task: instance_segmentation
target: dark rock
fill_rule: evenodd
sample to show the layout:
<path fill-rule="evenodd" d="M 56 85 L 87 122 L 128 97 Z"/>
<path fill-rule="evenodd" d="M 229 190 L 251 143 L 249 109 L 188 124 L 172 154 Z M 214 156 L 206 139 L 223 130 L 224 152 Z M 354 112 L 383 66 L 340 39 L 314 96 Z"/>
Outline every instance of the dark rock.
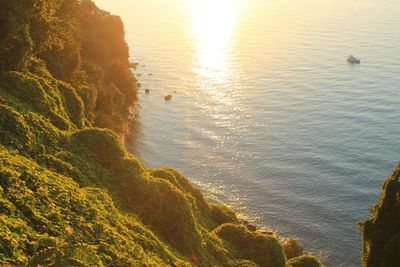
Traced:
<path fill-rule="evenodd" d="M 148 94 L 150 93 L 150 89 L 145 89 L 145 93 Z"/>
<path fill-rule="evenodd" d="M 253 232 L 257 230 L 257 227 L 255 225 L 249 224 L 248 223 L 247 228 L 248 230 Z"/>
<path fill-rule="evenodd" d="M 273 235 L 276 234 L 272 231 L 266 230 L 267 229 L 262 229 L 257 231 L 260 233 L 266 235 Z"/>
<path fill-rule="evenodd" d="M 246 225 L 250 224 L 249 223 L 247 220 L 243 220 L 242 219 L 241 224 Z"/>

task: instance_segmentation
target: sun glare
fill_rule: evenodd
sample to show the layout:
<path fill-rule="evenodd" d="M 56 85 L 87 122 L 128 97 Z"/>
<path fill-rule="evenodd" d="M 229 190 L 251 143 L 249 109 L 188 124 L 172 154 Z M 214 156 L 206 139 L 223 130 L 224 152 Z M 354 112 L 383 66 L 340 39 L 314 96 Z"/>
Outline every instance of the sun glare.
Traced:
<path fill-rule="evenodd" d="M 193 35 L 197 45 L 197 52 L 195 60 L 195 64 L 198 68 L 197 72 L 205 77 L 213 80 L 218 83 L 223 83 L 229 71 L 229 60 L 232 43 L 232 39 L 234 34 L 237 17 L 235 4 L 235 0 L 191 0 L 192 17 L 193 23 L 192 27 Z"/>

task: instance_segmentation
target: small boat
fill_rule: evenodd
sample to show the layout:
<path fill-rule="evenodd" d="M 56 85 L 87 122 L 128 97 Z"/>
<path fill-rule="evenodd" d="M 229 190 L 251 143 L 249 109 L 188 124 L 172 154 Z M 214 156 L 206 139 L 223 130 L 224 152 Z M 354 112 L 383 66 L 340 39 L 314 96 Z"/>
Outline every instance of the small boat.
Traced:
<path fill-rule="evenodd" d="M 150 89 L 145 89 L 145 94 L 149 94 L 150 93 Z"/>
<path fill-rule="evenodd" d="M 347 59 L 348 62 L 352 64 L 360 64 L 360 59 L 357 58 L 352 55 L 350 55 Z"/>
<path fill-rule="evenodd" d="M 172 99 L 172 95 L 167 95 L 164 97 L 165 101 L 170 101 Z"/>

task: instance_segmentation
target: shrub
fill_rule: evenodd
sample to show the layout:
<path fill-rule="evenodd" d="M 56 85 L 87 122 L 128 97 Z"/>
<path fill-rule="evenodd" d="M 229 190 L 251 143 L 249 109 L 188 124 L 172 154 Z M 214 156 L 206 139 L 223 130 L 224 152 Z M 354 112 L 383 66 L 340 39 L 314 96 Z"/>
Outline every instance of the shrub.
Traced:
<path fill-rule="evenodd" d="M 125 157 L 127 153 L 126 150 L 121 143 L 118 136 L 110 130 L 95 128 L 87 128 L 74 133 L 72 136 L 73 141 L 77 149 L 84 148 L 88 151 L 91 157 L 97 162 L 106 168 L 110 168 L 124 157 Z"/>
<path fill-rule="evenodd" d="M 25 75 L 21 73 L 15 72 L 5 72 L 0 75 L 1 86 L 1 90 L 9 95 L 14 97 L 20 101 L 20 102 L 30 106 L 32 110 L 35 110 L 41 112 L 49 110 L 49 107 L 45 91 L 38 81 Z"/>
<path fill-rule="evenodd" d="M 21 150 L 25 149 L 29 150 L 32 144 L 32 134 L 28 125 L 27 125 L 23 116 L 10 107 L 0 104 L 0 131 L 1 133 L 0 138 L 1 144 L 7 146 Z"/>
<path fill-rule="evenodd" d="M 194 204 L 199 210 L 202 216 L 209 216 L 210 208 L 203 195 L 201 191 L 196 187 L 190 183 L 188 179 L 175 170 L 168 167 L 163 168 L 155 169 L 151 171 L 151 175 L 154 177 L 169 181 L 171 183 L 194 200 Z"/>
<path fill-rule="evenodd" d="M 125 205 L 136 213 L 142 221 L 152 229 L 164 240 L 183 254 L 188 255 L 200 249 L 201 243 L 201 237 L 192 206 L 183 192 L 169 182 L 161 179 L 156 179 L 148 175 L 147 171 L 133 158 L 127 158 L 121 161 L 119 165 L 115 165 L 113 175 L 118 178 L 118 183 L 120 187 L 118 190 L 119 194 L 123 196 Z"/>
<path fill-rule="evenodd" d="M 215 229 L 213 232 L 222 239 L 228 242 L 237 253 L 239 258 L 250 260 L 255 262 L 261 266 L 266 267 L 286 267 L 286 262 L 284 254 L 278 240 L 274 237 L 260 234 L 248 231 L 246 228 L 240 225 L 227 223 L 229 224 L 224 224 Z"/>
<path fill-rule="evenodd" d="M 323 267 L 323 266 L 318 259 L 313 256 L 309 255 L 304 255 L 302 256 L 296 257 L 289 260 L 288 260 L 287 264 L 291 267 Z"/>
<path fill-rule="evenodd" d="M 84 108 L 85 114 L 85 116 L 88 122 L 93 123 L 95 118 L 95 110 L 97 98 L 97 90 L 92 86 L 82 86 L 77 89 L 77 93 L 81 98 L 84 104 L 85 110 Z"/>
<path fill-rule="evenodd" d="M 232 223 L 236 224 L 240 222 L 239 221 L 235 213 L 230 209 L 224 205 L 222 204 L 212 204 L 210 205 L 211 211 L 211 218 L 216 225 L 218 226 L 225 223 Z"/>
<path fill-rule="evenodd" d="M 164 179 L 169 181 L 181 190 L 188 193 L 192 192 L 195 188 L 185 177 L 175 170 L 171 168 L 167 167 L 156 169 L 155 169 L 151 171 L 151 175 L 158 178 Z"/>
<path fill-rule="evenodd" d="M 2 6 L 6 3 L 4 1 L 0 7 L 1 10 L 12 10 L 13 12 L 2 13 L 1 16 L 2 21 L 0 21 L 2 30 L 0 38 L 0 70 L 15 70 L 22 71 L 26 70 L 28 58 L 32 50 L 32 40 L 29 31 L 29 24 L 25 23 L 27 19 L 25 15 L 20 16 L 25 12 L 19 12 L 15 10 L 22 8 L 16 6 L 20 3 L 7 3 L 8 5 L 12 4 L 13 8 Z M 19 17 L 17 20 L 16 16 L 17 12 Z"/>
<path fill-rule="evenodd" d="M 48 119 L 59 129 L 66 130 L 71 127 L 63 107 L 60 96 L 57 90 L 44 79 L 28 74 L 24 74 L 16 72 L 5 72 L 0 75 L 0 82 L 1 80 L 0 88 L 3 98 L 14 105 L 22 106 L 27 110 L 36 112 Z"/>
<path fill-rule="evenodd" d="M 61 93 L 63 105 L 65 107 L 67 114 L 69 118 L 78 128 L 82 128 L 84 125 L 84 108 L 83 103 L 81 99 L 78 95 L 73 87 L 68 84 L 59 81 L 57 87 Z"/>

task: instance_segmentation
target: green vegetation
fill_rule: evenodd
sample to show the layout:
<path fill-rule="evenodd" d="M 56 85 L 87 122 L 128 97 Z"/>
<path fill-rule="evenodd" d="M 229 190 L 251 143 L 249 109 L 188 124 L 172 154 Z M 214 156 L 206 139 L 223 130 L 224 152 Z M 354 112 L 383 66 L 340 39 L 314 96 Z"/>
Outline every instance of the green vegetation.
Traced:
<path fill-rule="evenodd" d="M 120 134 L 126 131 L 129 109 L 136 97 L 136 90 L 137 82 L 130 69 L 134 64 L 129 63 L 129 56 L 128 47 L 124 39 L 124 29 L 120 18 L 99 9 L 89 0 L 16 0 L 14 1 L 0 1 L 0 71 L 15 71 L 33 73 L 44 79 L 42 85 L 45 90 L 53 88 L 45 85 L 58 83 L 62 94 L 61 99 L 66 109 L 71 109 L 72 102 L 75 95 L 79 95 L 85 106 L 85 122 L 81 122 L 81 110 L 70 110 L 74 123 L 79 125 L 94 126 L 109 128 Z M 28 83 L 22 91 L 14 92 L 32 102 L 37 100 L 36 96 L 44 92 L 26 93 L 31 90 Z M 38 103 L 37 108 L 44 108 L 47 106 Z M 58 105 L 60 99 L 56 99 Z"/>
<path fill-rule="evenodd" d="M 372 211 L 373 213 L 371 218 L 360 224 L 364 237 L 362 259 L 363 266 L 372 267 L 383 267 L 400 266 L 400 258 L 399 254 L 400 248 L 400 184 L 399 180 L 400 176 L 400 166 L 399 164 L 388 179 L 384 183 L 381 197 Z"/>
<path fill-rule="evenodd" d="M 313 256 L 309 255 L 302 255 L 288 260 L 288 266 L 293 267 L 318 267 L 323 266 L 318 259 Z"/>
<path fill-rule="evenodd" d="M 239 224 L 235 215 L 230 209 L 219 204 L 209 204 L 201 192 L 182 175 L 170 168 L 150 170 L 125 149 L 118 136 L 110 130 L 83 126 L 84 115 L 82 102 L 73 87 L 54 80 L 41 78 L 31 73 L 12 72 L 1 73 L 0 90 L 1 94 L 0 115 L 1 138 L 0 155 L 0 217 L 2 222 L 0 230 L 0 259 L 4 262 L 26 265 L 123 266 L 197 265 L 202 266 L 285 266 L 285 256 L 277 239 L 250 232 Z"/>
<path fill-rule="evenodd" d="M 127 109 L 135 98 L 135 80 L 129 69 L 128 50 L 124 40 L 123 27 L 120 19 L 100 10 L 89 0 L 17 0 L 0 2 L 0 137 L 0 265 L 45 266 L 259 266 L 287 267 L 286 257 L 280 243 L 276 237 L 249 231 L 240 225 L 236 215 L 228 208 L 220 204 L 209 204 L 199 189 L 195 187 L 183 176 L 171 168 L 149 169 L 133 155 L 127 152 L 119 137 L 124 130 Z"/>
<path fill-rule="evenodd" d="M 285 267 L 286 261 L 281 245 L 275 237 L 256 233 L 248 231 L 244 226 L 233 224 L 223 224 L 213 231 L 217 236 L 226 241 L 227 245 L 231 246 L 236 255 L 240 258 L 251 260 L 258 264 L 259 266 L 272 267 Z"/>

